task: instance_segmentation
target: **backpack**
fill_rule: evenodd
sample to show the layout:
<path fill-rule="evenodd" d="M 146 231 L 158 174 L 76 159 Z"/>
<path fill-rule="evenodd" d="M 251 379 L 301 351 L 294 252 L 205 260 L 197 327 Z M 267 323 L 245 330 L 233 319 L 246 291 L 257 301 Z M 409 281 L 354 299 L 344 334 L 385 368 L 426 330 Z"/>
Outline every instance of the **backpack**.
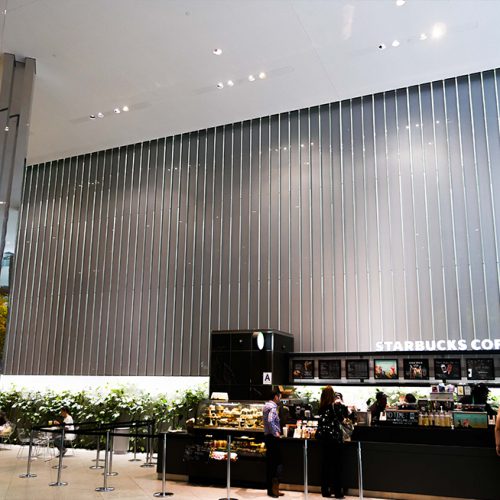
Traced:
<path fill-rule="evenodd" d="M 333 441 L 339 443 L 343 443 L 343 435 L 340 423 L 339 417 L 333 407 L 329 408 L 320 415 L 318 425 L 318 429 L 316 435 L 317 438 L 324 440 L 328 440 Z"/>

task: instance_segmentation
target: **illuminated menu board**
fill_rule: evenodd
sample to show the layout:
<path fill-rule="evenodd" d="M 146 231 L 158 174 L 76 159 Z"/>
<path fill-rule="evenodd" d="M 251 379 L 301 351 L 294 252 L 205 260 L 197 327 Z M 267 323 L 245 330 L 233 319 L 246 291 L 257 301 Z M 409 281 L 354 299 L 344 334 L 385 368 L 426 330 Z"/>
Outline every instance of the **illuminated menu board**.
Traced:
<path fill-rule="evenodd" d="M 492 358 L 474 358 L 470 359 L 466 359 L 467 377 L 470 380 L 491 380 L 495 378 L 494 362 Z"/>
<path fill-rule="evenodd" d="M 354 360 L 346 360 L 347 379 L 369 379 L 369 364 L 368 360 L 360 359 L 356 359 Z"/>
<path fill-rule="evenodd" d="M 341 379 L 341 364 L 340 360 L 319 360 L 319 379 Z"/>

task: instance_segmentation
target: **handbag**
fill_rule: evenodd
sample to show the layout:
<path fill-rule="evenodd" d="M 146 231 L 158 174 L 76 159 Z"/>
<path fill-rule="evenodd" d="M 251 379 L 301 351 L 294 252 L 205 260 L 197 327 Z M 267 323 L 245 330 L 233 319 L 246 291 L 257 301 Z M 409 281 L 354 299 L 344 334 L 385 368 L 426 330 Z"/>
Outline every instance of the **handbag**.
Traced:
<path fill-rule="evenodd" d="M 340 428 L 342 432 L 343 440 L 344 441 L 350 441 L 351 439 L 352 434 L 354 430 L 354 425 L 350 419 L 346 418 L 344 418 L 344 419 L 340 424 Z"/>

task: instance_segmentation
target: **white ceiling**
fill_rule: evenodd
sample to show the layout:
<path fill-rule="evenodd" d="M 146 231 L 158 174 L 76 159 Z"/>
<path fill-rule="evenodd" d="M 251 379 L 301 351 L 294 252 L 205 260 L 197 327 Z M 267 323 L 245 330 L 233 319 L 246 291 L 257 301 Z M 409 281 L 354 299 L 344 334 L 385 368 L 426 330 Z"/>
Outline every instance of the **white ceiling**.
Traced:
<path fill-rule="evenodd" d="M 33 107 L 28 162 L 34 163 L 300 108 L 500 66 L 500 0 L 409 0 L 400 8 L 391 0 L 7 0 L 7 10 L 2 43 L 3 51 L 37 59 L 37 74 Z M 421 32 L 429 33 L 437 22 L 446 24 L 446 34 L 440 39 L 418 40 Z M 269 77 L 250 83 L 246 77 L 264 70 Z M 217 90 L 216 83 L 230 79 L 235 81 L 234 87 Z M 131 112 L 114 115 L 112 109 L 127 104 Z M 101 110 L 106 118 L 91 121 L 87 116 Z M 223 48 L 222 56 L 212 55 L 212 49 Z M 401 40 L 398 48 L 390 47 L 393 39 Z M 377 49 L 380 42 L 387 44 L 387 50 Z"/>

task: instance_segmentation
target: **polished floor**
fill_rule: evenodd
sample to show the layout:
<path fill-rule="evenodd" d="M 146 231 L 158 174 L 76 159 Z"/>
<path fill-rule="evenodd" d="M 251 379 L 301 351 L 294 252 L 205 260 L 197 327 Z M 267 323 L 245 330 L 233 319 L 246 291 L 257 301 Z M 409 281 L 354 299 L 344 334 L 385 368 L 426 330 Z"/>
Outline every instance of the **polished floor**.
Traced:
<path fill-rule="evenodd" d="M 19 447 L 13 446 L 7 449 L 2 448 L 0 452 L 0 499 L 19 500 L 44 499 L 44 500 L 121 498 L 130 499 L 152 499 L 154 492 L 161 491 L 162 483 L 156 477 L 155 468 L 143 468 L 139 466 L 144 463 L 144 455 L 138 455 L 142 462 L 130 462 L 131 455 L 114 455 L 113 460 L 113 469 L 119 475 L 108 478 L 108 484 L 116 489 L 111 492 L 96 492 L 95 488 L 104 485 L 102 471 L 89 469 L 95 456 L 95 452 L 77 449 L 74 455 L 64 459 L 64 464 L 68 466 L 61 471 L 61 480 L 68 482 L 67 486 L 49 486 L 50 482 L 56 481 L 58 471 L 52 468 L 58 461 L 50 455 L 42 456 L 32 462 L 32 471 L 37 477 L 27 479 L 18 478 L 19 474 L 25 473 L 27 468 L 26 454 L 24 449 L 21 458 L 17 458 Z M 225 488 L 215 487 L 195 486 L 179 481 L 167 481 L 167 490 L 174 493 L 173 499 L 184 500 L 215 500 L 227 497 Z M 238 499 L 268 499 L 264 490 L 232 488 L 231 497 Z M 304 493 L 295 491 L 286 491 L 283 499 L 304 499 Z M 321 495 L 309 492 L 309 499 L 320 499 Z"/>

